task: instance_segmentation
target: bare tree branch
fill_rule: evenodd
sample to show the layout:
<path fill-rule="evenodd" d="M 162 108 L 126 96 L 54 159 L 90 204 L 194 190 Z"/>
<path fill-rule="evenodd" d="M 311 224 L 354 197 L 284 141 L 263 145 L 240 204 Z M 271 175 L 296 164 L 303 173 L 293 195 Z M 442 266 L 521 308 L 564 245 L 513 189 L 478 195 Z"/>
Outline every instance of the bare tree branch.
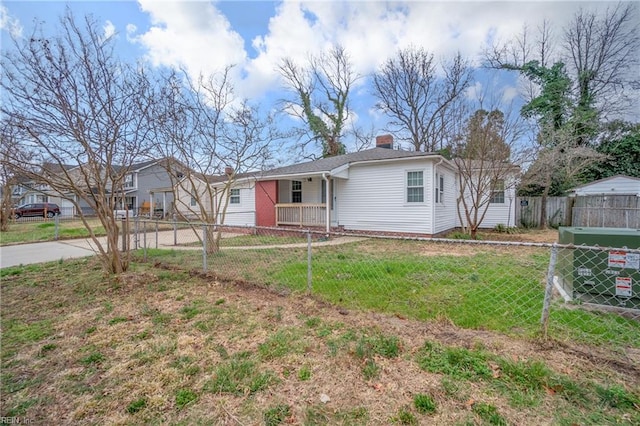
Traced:
<path fill-rule="evenodd" d="M 450 129 L 450 117 L 449 112 L 453 104 L 469 86 L 472 73 L 467 63 L 458 53 L 451 61 L 443 63 L 438 67 L 433 55 L 422 48 L 411 47 L 400 51 L 392 58 L 386 61 L 382 68 L 373 76 L 374 94 L 378 100 L 376 107 L 390 117 L 390 131 L 404 137 L 416 151 L 425 151 L 434 152 L 444 148 L 443 144 Z"/>

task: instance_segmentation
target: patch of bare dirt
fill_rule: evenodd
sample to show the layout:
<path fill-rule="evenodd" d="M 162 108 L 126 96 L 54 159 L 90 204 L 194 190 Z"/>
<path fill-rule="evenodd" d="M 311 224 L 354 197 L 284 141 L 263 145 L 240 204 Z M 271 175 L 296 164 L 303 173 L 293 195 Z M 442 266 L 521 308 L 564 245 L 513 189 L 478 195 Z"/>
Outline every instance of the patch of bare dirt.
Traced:
<path fill-rule="evenodd" d="M 495 232 L 492 231 L 488 232 L 481 232 L 480 235 L 483 240 L 490 241 L 506 241 L 517 242 L 540 243 L 552 243 L 557 242 L 558 236 L 558 230 L 550 228 L 551 229 L 539 230 L 528 230 L 512 234 Z"/>
<path fill-rule="evenodd" d="M 455 396 L 445 393 L 441 375 L 421 371 L 414 358 L 426 341 L 470 349 L 481 348 L 500 356 L 517 361 L 539 360 L 555 372 L 579 379 L 595 378 L 633 389 L 640 387 L 640 351 L 631 349 L 621 352 L 554 341 L 517 339 L 489 331 L 460 329 L 447 321 L 423 322 L 376 313 L 342 309 L 313 297 L 280 293 L 242 281 L 222 282 L 211 274 L 192 273 L 184 282 L 171 282 L 153 291 L 148 284 L 158 284 L 158 276 L 150 272 L 124 274 L 118 283 L 101 293 L 95 292 L 78 307 L 77 290 L 58 283 L 52 293 L 66 299 L 68 310 L 56 311 L 55 334 L 48 342 L 56 346 L 43 354 L 43 343 L 31 345 L 14 358 L 16 367 L 6 372 L 8 378 L 24 375 L 30 398 L 38 398 L 24 415 L 44 424 L 52 422 L 102 424 L 164 423 L 250 425 L 264 424 L 264 412 L 280 403 L 292 408 L 286 424 L 309 424 L 310 412 L 317 418 L 337 419 L 345 415 L 341 424 L 388 425 L 402 407 L 413 408 L 413 396 L 419 393 L 432 395 L 438 403 L 437 413 L 419 419 L 430 424 L 474 423 L 473 405 L 476 400 L 494 405 L 510 424 L 534 425 L 551 423 L 558 407 L 545 400 L 533 409 L 513 408 L 504 396 L 488 394 L 482 382 L 466 381 Z M 260 347 L 276 333 L 288 331 L 301 334 L 292 344 L 295 349 L 280 357 L 265 358 L 258 368 L 261 372 L 272 371 L 278 383 L 256 393 L 239 395 L 206 392 L 206 384 L 216 376 L 216 368 L 234 354 L 260 352 Z M 331 353 L 327 342 L 339 339 L 350 330 L 398 337 L 402 344 L 400 356 L 392 359 L 375 357 L 380 370 L 378 377 L 366 381 L 362 374 L 363 360 L 356 355 L 353 345 Z M 184 407 L 177 407 L 176 392 L 184 389 L 195 391 L 199 399 Z M 15 299 L 16 295 L 27 296 L 27 288 L 17 288 L 2 294 L 27 307 L 27 299 Z M 23 395 L 19 392 L 2 396 L 3 406 L 14 406 Z M 136 415 L 128 412 L 131 403 L 140 399 L 147 401 L 144 410 Z M 360 406 L 366 410 L 366 422 L 359 422 L 353 417 Z M 297 374 L 303 366 L 311 370 L 311 378 L 302 381 Z M 93 364 L 85 360 L 94 353 L 100 353 L 104 359 Z M 30 288 L 31 306 L 43 290 Z M 314 328 L 308 325 L 309 318 L 318 318 L 322 324 Z M 198 310 L 194 317 L 188 317 L 191 308 Z M 328 327 L 321 337 L 319 327 Z M 42 300 L 43 307 L 53 301 Z"/>

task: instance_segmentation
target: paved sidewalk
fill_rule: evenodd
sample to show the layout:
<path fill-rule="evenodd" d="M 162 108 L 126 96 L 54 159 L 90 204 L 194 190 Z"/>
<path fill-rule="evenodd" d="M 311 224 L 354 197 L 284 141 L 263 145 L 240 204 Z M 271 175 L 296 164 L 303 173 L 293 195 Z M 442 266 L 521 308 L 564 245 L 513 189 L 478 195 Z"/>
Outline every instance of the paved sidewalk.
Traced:
<path fill-rule="evenodd" d="M 95 243 L 90 239 L 81 238 L 54 242 L 45 242 L 4 246 L 0 247 L 0 268 L 13 266 L 48 262 L 96 255 Z M 201 246 L 184 244 L 195 243 L 199 240 L 191 229 L 178 230 L 176 238 L 180 245 L 174 246 L 174 231 L 158 231 L 156 240 L 156 232 L 148 232 L 146 238 L 146 247 L 155 248 L 182 250 L 201 250 Z M 245 250 L 307 247 L 307 242 L 300 243 L 248 246 L 239 246 L 223 247 L 222 250 Z M 314 241 L 311 246 L 339 245 L 359 241 L 367 238 L 341 236 L 325 241 Z M 232 238 L 243 234 L 223 233 L 222 238 Z M 99 237 L 98 239 L 102 245 L 106 247 L 106 237 Z M 142 248 L 144 242 L 141 235 L 137 247 Z M 133 235 L 130 240 L 130 247 L 134 249 Z"/>
<path fill-rule="evenodd" d="M 22 265 L 56 261 L 63 259 L 81 258 L 95 255 L 94 251 L 86 247 L 80 247 L 70 244 L 66 241 L 59 241 L 57 242 L 46 242 L 5 246 L 0 247 L 0 268 Z"/>

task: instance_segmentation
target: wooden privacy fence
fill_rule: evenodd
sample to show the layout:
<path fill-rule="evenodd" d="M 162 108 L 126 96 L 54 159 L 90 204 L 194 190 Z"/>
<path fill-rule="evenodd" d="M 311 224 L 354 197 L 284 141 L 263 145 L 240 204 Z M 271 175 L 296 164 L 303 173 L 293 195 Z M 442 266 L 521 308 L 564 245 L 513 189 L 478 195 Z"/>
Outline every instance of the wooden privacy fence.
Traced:
<path fill-rule="evenodd" d="M 640 197 L 629 195 L 593 195 L 577 197 L 573 206 L 572 213 L 572 226 L 579 226 L 606 227 L 615 228 L 627 228 L 640 229 Z"/>
<path fill-rule="evenodd" d="M 548 226 L 570 226 L 624 228 L 640 229 L 640 197 L 629 195 L 592 195 L 588 196 L 564 197 L 547 197 L 546 215 Z M 539 227 L 542 204 L 541 197 L 518 197 L 516 204 L 516 222 L 519 227 Z"/>
<path fill-rule="evenodd" d="M 516 200 L 516 224 L 521 227 L 530 228 L 538 227 L 540 224 L 540 220 L 542 205 L 542 197 L 518 197 Z M 571 226 L 571 209 L 570 205 L 571 201 L 568 197 L 547 197 L 546 214 L 548 226 L 556 227 L 559 226 Z"/>

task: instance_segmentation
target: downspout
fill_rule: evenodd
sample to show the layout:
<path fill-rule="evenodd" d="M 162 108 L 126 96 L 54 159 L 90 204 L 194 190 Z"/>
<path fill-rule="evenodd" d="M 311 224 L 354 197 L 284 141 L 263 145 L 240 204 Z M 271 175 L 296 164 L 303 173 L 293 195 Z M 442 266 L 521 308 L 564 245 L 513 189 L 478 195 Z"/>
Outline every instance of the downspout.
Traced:
<path fill-rule="evenodd" d="M 435 193 L 434 195 L 433 191 L 431 195 L 433 200 L 432 205 L 432 217 L 431 222 L 432 230 L 431 234 L 435 236 L 435 225 L 436 221 L 435 220 L 436 212 Z M 434 165 L 433 172 L 432 182 L 434 182 L 434 189 L 436 186 L 440 182 L 436 182 L 437 176 L 437 167 L 443 163 L 445 158 L 441 157 L 439 162 Z"/>
<path fill-rule="evenodd" d="M 325 182 L 325 198 L 327 202 L 326 205 L 325 211 L 326 230 L 327 236 L 330 232 L 330 221 L 331 219 L 330 214 L 330 209 L 332 201 L 330 198 L 330 182 L 327 173 L 323 171 L 322 177 Z"/>

